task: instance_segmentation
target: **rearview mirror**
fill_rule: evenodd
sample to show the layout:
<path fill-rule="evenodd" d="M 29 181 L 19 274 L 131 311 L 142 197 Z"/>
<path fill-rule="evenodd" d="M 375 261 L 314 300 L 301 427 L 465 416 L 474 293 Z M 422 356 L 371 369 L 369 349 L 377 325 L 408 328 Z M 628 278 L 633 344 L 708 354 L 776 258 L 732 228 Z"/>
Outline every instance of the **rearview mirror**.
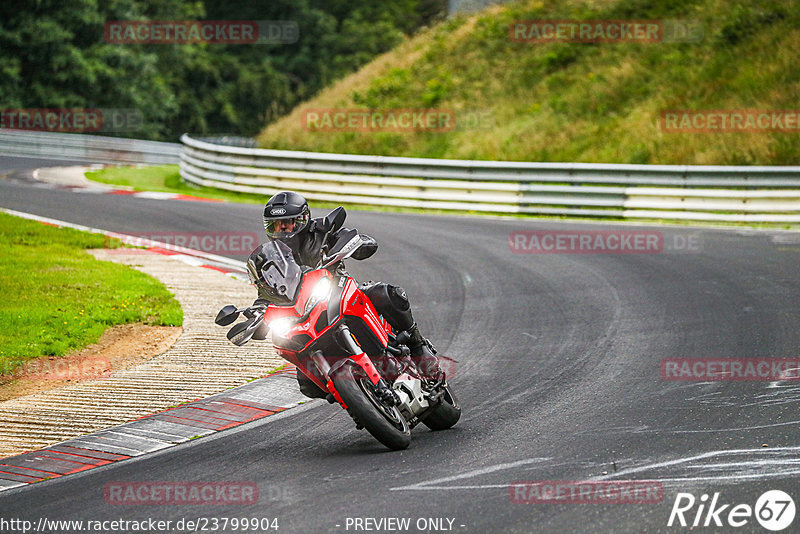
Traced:
<path fill-rule="evenodd" d="M 239 313 L 236 307 L 232 305 L 226 305 L 219 311 L 215 319 L 215 324 L 222 326 L 226 326 L 232 323 L 239 317 Z"/>

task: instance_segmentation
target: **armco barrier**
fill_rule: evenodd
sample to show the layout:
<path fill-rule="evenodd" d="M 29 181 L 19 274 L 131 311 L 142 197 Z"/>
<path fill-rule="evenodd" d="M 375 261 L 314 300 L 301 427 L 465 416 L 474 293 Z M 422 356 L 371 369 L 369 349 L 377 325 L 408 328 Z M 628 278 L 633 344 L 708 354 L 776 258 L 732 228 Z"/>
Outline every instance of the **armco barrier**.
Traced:
<path fill-rule="evenodd" d="M 233 191 L 268 194 L 281 190 L 295 190 L 314 200 L 386 206 L 470 211 L 600 217 L 654 218 L 741 222 L 800 222 L 800 166 L 753 167 L 560 163 L 502 162 L 349 155 L 260 149 L 218 145 L 183 135 L 180 169 L 181 178 L 193 184 Z"/>
<path fill-rule="evenodd" d="M 182 144 L 77 134 L 7 130 L 0 131 L 0 154 L 103 163 L 159 164 L 179 162 L 182 179 L 194 184 L 234 191 L 268 194 L 283 189 L 297 190 L 312 200 L 399 207 L 490 212 L 600 217 L 649 218 L 744 222 L 800 222 L 800 166 L 752 167 L 504 162 L 364 156 L 260 149 L 238 146 L 233 142 L 222 145 L 182 135 Z"/>
<path fill-rule="evenodd" d="M 141 164 L 168 164 L 180 162 L 181 144 L 81 134 L 75 134 L 3 129 L 0 133 L 0 153 L 5 155 L 34 157 L 83 162 L 116 164 L 120 163 Z"/>

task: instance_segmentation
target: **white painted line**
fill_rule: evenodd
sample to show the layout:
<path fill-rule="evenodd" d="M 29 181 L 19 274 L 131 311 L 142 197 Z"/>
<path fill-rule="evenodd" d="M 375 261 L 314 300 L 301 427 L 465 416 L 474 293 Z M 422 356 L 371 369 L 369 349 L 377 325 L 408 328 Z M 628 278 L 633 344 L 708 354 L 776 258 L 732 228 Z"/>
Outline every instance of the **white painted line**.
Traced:
<path fill-rule="evenodd" d="M 173 258 L 180 261 L 193 266 L 201 266 L 205 264 L 205 262 L 198 258 L 187 255 L 181 254 L 170 256 Z"/>
<path fill-rule="evenodd" d="M 683 458 L 650 464 L 638 467 L 620 470 L 615 473 L 601 476 L 595 478 L 592 480 L 610 480 L 618 477 L 646 471 L 688 463 L 696 460 L 700 460 L 717 456 L 723 456 L 741 454 L 750 454 L 768 452 L 768 453 L 789 452 L 796 453 L 800 452 L 800 447 L 767 448 L 720 450 L 703 453 L 696 455 Z"/>
<path fill-rule="evenodd" d="M 507 463 L 503 463 L 470 471 L 457 475 L 425 481 L 406 486 L 390 488 L 390 491 L 417 490 L 431 490 L 454 489 L 459 489 L 458 485 L 454 487 L 448 486 L 434 486 L 443 483 L 478 476 L 525 465 L 546 462 L 553 458 L 541 457 L 536 457 Z M 508 487 L 507 483 L 502 487 Z"/>
<path fill-rule="evenodd" d="M 132 194 L 132 196 L 139 198 L 163 200 L 175 199 L 178 195 L 175 193 L 163 192 L 147 191 L 143 191 Z"/>

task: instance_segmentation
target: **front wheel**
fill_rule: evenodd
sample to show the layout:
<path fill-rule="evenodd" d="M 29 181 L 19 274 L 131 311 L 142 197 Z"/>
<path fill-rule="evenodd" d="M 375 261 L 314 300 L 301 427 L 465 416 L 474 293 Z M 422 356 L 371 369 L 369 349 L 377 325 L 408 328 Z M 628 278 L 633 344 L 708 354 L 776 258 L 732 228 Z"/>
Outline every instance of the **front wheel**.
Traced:
<path fill-rule="evenodd" d="M 357 366 L 349 364 L 341 367 L 332 379 L 335 388 L 346 405 L 348 412 L 358 425 L 362 426 L 368 430 L 370 434 L 383 444 L 393 450 L 402 450 L 408 447 L 411 439 L 410 430 L 406 421 L 396 407 L 386 406 L 377 395 L 374 386 Z"/>
<path fill-rule="evenodd" d="M 460 418 L 461 412 L 461 408 L 455 395 L 448 384 L 442 385 L 443 391 L 439 403 L 432 411 L 422 419 L 422 423 L 432 430 L 442 430 L 447 429 L 455 425 Z"/>

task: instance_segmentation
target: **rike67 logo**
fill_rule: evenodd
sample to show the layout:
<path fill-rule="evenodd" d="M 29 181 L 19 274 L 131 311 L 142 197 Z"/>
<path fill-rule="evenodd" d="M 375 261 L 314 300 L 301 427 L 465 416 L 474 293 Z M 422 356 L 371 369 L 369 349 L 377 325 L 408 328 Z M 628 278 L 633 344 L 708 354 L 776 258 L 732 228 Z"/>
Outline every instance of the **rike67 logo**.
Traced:
<path fill-rule="evenodd" d="M 719 492 L 714 493 L 710 500 L 708 494 L 701 495 L 699 499 L 689 493 L 678 493 L 672 508 L 667 525 L 670 527 L 675 526 L 690 527 L 694 529 L 698 527 L 729 527 L 738 528 L 752 523 L 753 518 L 764 528 L 770 531 L 780 531 L 785 529 L 793 523 L 796 511 L 795 504 L 791 496 L 780 490 L 771 490 L 762 494 L 756 501 L 754 506 L 745 503 L 737 504 L 724 503 Z"/>

